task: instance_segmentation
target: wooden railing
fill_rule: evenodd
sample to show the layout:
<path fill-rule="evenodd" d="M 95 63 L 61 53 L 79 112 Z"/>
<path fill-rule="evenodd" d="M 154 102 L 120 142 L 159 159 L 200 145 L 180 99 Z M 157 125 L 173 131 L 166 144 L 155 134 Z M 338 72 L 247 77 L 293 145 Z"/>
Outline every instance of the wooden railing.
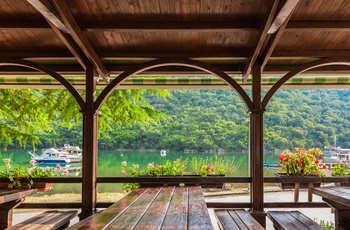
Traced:
<path fill-rule="evenodd" d="M 97 177 L 97 183 L 129 183 L 152 184 L 157 184 L 161 183 L 168 184 L 169 182 L 176 183 L 207 185 L 221 183 L 250 183 L 251 179 L 248 177 L 230 177 L 226 176 L 222 177 L 207 177 L 187 176 L 183 177 L 179 176 L 174 177 L 170 176 L 166 176 L 162 177 Z M 350 183 L 349 177 L 309 177 L 264 177 L 264 183 L 294 183 L 298 182 L 303 183 L 321 183 L 321 185 L 331 183 Z M 324 202 L 265 202 L 263 207 L 270 208 L 299 208 L 308 207 L 306 208 L 330 207 Z M 81 202 L 76 202 L 74 203 L 23 203 L 18 208 L 50 209 L 51 208 L 81 208 Z M 250 208 L 252 203 L 246 202 L 207 202 L 208 208 Z M 35 178 L 33 182 L 69 183 L 82 183 L 82 178 L 78 177 L 62 177 L 60 178 Z M 114 203 L 108 202 L 98 202 L 96 206 L 98 208 L 105 208 Z M 5 178 L 0 178 L 0 182 L 9 182 L 9 180 Z"/>

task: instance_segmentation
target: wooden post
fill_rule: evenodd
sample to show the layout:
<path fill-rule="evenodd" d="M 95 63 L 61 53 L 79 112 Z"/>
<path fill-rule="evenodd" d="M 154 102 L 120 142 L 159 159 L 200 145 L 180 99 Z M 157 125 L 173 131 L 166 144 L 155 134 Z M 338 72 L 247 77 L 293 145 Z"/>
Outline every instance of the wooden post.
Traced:
<path fill-rule="evenodd" d="M 264 210 L 264 188 L 263 180 L 264 182 L 263 173 L 263 114 L 266 108 L 261 108 L 262 105 L 261 100 L 261 67 L 257 62 L 253 67 L 252 92 L 253 104 L 253 108 L 250 112 L 250 139 L 251 137 L 250 146 L 251 153 L 250 162 L 251 191 L 250 199 L 251 197 L 252 208 L 251 213 L 254 218 L 265 228 L 266 224 L 266 213 Z"/>
<path fill-rule="evenodd" d="M 94 214 L 96 207 L 96 199 L 97 195 L 96 186 L 96 182 L 97 154 L 98 148 L 97 143 L 98 121 L 98 117 L 99 113 L 94 109 L 94 104 L 96 93 L 96 85 L 97 79 L 95 76 L 96 72 L 90 62 L 86 66 L 86 99 L 85 108 L 81 111 L 83 115 L 83 149 L 82 172 L 82 211 L 79 216 L 80 220 L 85 219 L 85 218 Z"/>

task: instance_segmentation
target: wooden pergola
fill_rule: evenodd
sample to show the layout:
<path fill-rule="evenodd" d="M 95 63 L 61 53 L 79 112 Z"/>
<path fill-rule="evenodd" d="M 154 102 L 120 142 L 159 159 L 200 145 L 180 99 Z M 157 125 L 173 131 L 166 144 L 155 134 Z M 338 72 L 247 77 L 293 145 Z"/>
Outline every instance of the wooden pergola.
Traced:
<path fill-rule="evenodd" d="M 204 0 L 200 1 L 188 0 L 177 1 L 163 0 L 77 0 L 73 1 L 57 0 L 0 0 L 0 87 L 50 87 L 54 85 L 66 88 L 75 98 L 81 109 L 83 117 L 83 147 L 84 151 L 82 189 L 82 219 L 93 214 L 96 202 L 97 129 L 99 110 L 105 100 L 113 90 L 121 88 L 175 88 L 208 87 L 208 81 L 199 80 L 194 86 L 184 83 L 192 76 L 213 76 L 218 80 L 216 87 L 231 88 L 239 94 L 244 102 L 250 115 L 250 149 L 251 214 L 265 227 L 263 176 L 263 115 L 273 94 L 286 83 L 293 87 L 292 77 L 296 76 L 307 83 L 294 84 L 299 87 L 304 84 L 310 87 L 347 87 L 350 70 L 350 0 L 321 0 L 317 1 L 303 0 Z M 182 76 L 182 83 L 167 84 L 168 78 L 153 84 L 130 83 L 135 76 Z M 262 98 L 261 90 L 266 84 L 266 79 L 269 79 L 269 92 Z M 76 88 L 85 88 L 87 98 L 82 98 Z M 95 98 L 95 88 L 104 88 L 100 96 Z M 245 88 L 252 89 L 252 96 L 246 93 Z M 50 78 L 54 82 L 40 81 L 44 78 Z M 316 80 L 310 82 L 308 77 Z M 80 77 L 79 83 L 74 82 Z"/>

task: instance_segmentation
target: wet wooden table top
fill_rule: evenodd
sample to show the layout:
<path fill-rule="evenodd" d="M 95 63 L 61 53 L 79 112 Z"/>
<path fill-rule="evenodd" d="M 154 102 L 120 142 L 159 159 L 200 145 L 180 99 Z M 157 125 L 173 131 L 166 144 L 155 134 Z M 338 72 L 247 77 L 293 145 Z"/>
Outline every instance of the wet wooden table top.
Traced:
<path fill-rule="evenodd" d="M 204 230 L 213 228 L 203 194 L 200 186 L 178 187 L 171 186 L 167 187 L 140 188 L 132 192 L 102 212 L 86 219 L 72 226 L 67 229 L 199 229 Z"/>

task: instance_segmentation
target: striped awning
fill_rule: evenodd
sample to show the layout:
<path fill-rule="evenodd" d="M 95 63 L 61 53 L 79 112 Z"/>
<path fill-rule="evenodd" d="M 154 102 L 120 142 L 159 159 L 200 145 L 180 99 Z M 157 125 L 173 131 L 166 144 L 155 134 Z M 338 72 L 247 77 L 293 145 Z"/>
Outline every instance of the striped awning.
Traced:
<path fill-rule="evenodd" d="M 139 77 L 135 78 L 129 78 L 123 82 L 119 89 L 228 89 L 229 87 L 224 81 L 218 78 L 198 77 L 158 77 L 154 78 L 146 77 Z M 350 76 L 328 76 L 324 77 L 308 76 L 296 76 L 289 80 L 284 84 L 284 88 L 348 88 L 350 85 Z M 0 76 L 0 88 L 44 88 L 48 89 L 63 88 L 63 87 L 58 81 L 51 77 L 37 76 Z M 85 89 L 85 77 L 79 76 L 69 76 L 65 78 L 78 89 Z M 263 88 L 269 88 L 277 82 L 281 77 L 262 77 L 261 83 Z M 247 83 L 243 84 L 241 77 L 231 77 L 244 88 L 251 88 L 251 79 L 248 79 Z M 108 84 L 101 80 L 98 84 L 98 88 L 103 88 Z"/>

